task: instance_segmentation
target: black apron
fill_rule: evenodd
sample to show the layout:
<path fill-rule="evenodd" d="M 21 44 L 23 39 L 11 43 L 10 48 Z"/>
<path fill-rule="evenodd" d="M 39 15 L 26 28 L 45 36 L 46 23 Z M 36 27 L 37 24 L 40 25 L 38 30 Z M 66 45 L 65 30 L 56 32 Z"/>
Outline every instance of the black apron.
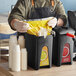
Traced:
<path fill-rule="evenodd" d="M 30 16 L 29 14 L 28 19 L 38 19 L 50 17 L 56 17 L 56 15 L 55 10 L 54 12 L 51 8 L 53 7 L 51 6 L 47 7 L 43 7 L 35 8 L 34 5 L 31 9 Z"/>

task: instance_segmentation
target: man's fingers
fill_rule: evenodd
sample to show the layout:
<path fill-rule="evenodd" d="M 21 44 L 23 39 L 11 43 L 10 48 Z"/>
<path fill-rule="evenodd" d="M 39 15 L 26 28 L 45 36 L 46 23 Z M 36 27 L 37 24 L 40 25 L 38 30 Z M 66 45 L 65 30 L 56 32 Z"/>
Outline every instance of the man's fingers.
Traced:
<path fill-rule="evenodd" d="M 64 23 L 62 19 L 59 18 L 57 24 L 57 26 L 63 26 Z"/>
<path fill-rule="evenodd" d="M 28 23 L 25 23 L 21 21 L 17 21 L 19 22 L 16 22 L 16 26 L 15 27 L 16 31 L 21 32 L 27 32 L 27 31 L 30 27 Z"/>

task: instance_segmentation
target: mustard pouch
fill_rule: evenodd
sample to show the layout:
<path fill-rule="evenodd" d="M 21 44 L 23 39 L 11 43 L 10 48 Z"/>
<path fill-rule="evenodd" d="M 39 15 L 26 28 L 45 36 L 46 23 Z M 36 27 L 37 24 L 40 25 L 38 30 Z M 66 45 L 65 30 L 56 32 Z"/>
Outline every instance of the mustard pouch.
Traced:
<path fill-rule="evenodd" d="M 23 22 L 28 23 L 31 28 L 27 31 L 27 33 L 32 35 L 39 36 L 39 32 L 41 28 L 45 29 L 47 33 L 47 36 L 51 34 L 52 28 L 51 26 L 47 26 L 49 25 L 47 24 L 49 20 L 52 20 L 54 18 L 52 17 L 48 17 L 50 18 L 37 19 L 29 20 Z"/>

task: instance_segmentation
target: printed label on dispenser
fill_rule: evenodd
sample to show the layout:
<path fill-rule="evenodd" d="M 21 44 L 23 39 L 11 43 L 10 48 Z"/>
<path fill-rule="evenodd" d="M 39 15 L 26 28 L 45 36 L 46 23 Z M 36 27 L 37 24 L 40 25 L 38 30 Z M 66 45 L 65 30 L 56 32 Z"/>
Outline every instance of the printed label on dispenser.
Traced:
<path fill-rule="evenodd" d="M 67 42 L 64 46 L 62 59 L 62 63 L 64 63 L 71 62 L 70 55 L 70 46 Z"/>
<path fill-rule="evenodd" d="M 44 46 L 42 49 L 40 62 L 40 66 L 45 66 L 49 65 L 49 61 L 48 50 L 47 46 Z"/>

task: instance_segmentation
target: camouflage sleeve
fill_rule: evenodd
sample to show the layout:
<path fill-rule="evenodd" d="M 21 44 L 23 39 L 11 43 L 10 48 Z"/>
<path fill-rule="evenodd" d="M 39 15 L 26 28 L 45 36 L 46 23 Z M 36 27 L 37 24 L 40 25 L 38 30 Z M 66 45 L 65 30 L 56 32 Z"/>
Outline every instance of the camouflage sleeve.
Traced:
<path fill-rule="evenodd" d="M 67 23 L 67 15 L 66 15 L 64 7 L 61 1 L 59 0 L 57 0 L 56 4 L 57 2 L 56 7 L 56 13 L 58 14 L 58 18 L 61 18 L 64 22 L 64 27 Z"/>
<path fill-rule="evenodd" d="M 8 21 L 9 25 L 11 25 L 11 21 L 14 19 L 23 20 L 25 19 L 25 8 L 26 10 L 25 1 L 23 0 L 18 0 L 16 4 L 12 10 L 9 16 Z M 13 29 L 12 26 L 11 28 Z"/>

